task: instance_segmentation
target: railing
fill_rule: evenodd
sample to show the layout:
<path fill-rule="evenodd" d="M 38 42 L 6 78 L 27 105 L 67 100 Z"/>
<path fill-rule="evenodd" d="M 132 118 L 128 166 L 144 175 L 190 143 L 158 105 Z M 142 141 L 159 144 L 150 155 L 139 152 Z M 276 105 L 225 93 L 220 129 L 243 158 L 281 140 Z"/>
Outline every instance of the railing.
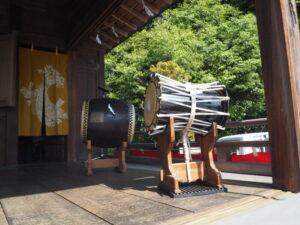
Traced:
<path fill-rule="evenodd" d="M 231 154 L 232 148 L 237 147 L 269 147 L 269 141 L 236 141 L 234 142 L 217 142 L 215 148 L 216 146 L 216 150 L 218 157 L 218 161 L 215 162 L 218 169 L 223 172 L 243 173 L 247 174 L 268 175 L 272 175 L 271 168 L 271 163 L 265 163 L 243 162 L 231 162 Z M 225 127 L 228 128 L 235 128 L 247 126 L 258 126 L 267 125 L 267 118 L 260 118 L 262 119 L 244 120 L 245 121 L 231 122 L 227 123 Z"/>
<path fill-rule="evenodd" d="M 258 118 L 260 119 L 255 119 L 245 120 L 233 122 L 229 122 L 224 126 L 227 128 L 234 128 L 248 126 L 256 126 L 267 125 L 267 118 Z"/>
<path fill-rule="evenodd" d="M 218 160 L 215 162 L 218 169 L 223 172 L 243 173 L 247 174 L 266 175 L 271 175 L 271 163 L 240 162 L 231 162 L 231 154 L 232 148 L 237 147 L 269 147 L 269 141 L 233 141 L 231 142 L 217 142 L 215 146 L 216 148 L 216 152 L 218 156 Z M 235 122 L 229 122 L 224 126 L 229 129 L 231 128 L 258 126 L 267 125 L 267 118 L 261 118 L 259 119 L 246 120 Z M 131 149 L 143 149 L 147 152 L 147 149 L 154 149 L 158 146 L 154 143 L 138 143 L 136 144 L 132 144 L 128 147 Z M 159 163 L 161 159 L 142 158 L 144 159 L 139 158 L 129 157 L 129 161 L 137 161 L 148 164 L 151 163 Z M 191 143 L 191 146 L 194 146 L 194 143 Z M 144 132 L 139 132 L 140 135 Z"/>

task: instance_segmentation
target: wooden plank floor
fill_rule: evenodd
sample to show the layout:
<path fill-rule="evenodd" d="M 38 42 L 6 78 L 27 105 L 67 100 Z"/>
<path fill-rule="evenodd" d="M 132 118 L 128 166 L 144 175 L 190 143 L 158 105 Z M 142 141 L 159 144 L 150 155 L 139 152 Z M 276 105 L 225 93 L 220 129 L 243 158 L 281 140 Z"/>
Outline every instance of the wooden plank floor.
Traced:
<path fill-rule="evenodd" d="M 8 224 L 12 225 L 19 224 L 25 225 L 38 224 L 54 225 L 59 224 L 152 224 L 167 223 L 175 218 L 186 218 L 195 214 L 196 215 L 205 210 L 230 204 L 239 200 L 253 196 L 258 196 L 265 191 L 270 190 L 271 185 L 252 182 L 243 182 L 230 180 L 224 181 L 229 192 L 210 195 L 177 199 L 173 199 L 157 192 L 158 172 L 135 169 L 131 169 L 125 174 L 116 173 L 113 169 L 103 169 L 95 170 L 94 176 L 86 177 L 86 172 L 82 165 L 72 164 L 50 164 L 25 166 L 9 169 L 0 170 L 1 181 L 0 186 L 0 224 Z"/>

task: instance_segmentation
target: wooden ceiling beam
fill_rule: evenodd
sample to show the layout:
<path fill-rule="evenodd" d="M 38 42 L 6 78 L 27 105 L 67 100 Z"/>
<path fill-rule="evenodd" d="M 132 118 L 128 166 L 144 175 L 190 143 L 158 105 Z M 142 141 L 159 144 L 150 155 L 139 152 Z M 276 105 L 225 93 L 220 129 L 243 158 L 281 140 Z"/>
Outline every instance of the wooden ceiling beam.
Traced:
<path fill-rule="evenodd" d="M 82 44 L 83 42 L 100 29 L 103 28 L 101 35 L 105 38 L 106 42 L 108 42 L 114 46 L 122 40 L 128 37 L 132 32 L 137 30 L 137 28 L 141 26 L 147 22 L 149 18 L 144 9 L 142 10 L 137 10 L 136 7 L 137 5 L 141 6 L 141 1 L 137 0 L 135 1 L 113 0 L 98 1 L 90 0 L 89 6 L 85 9 L 85 13 L 80 16 L 81 17 L 76 18 L 76 22 L 70 29 L 68 33 L 68 49 L 74 49 Z M 175 0 L 162 0 L 162 2 L 156 3 L 159 1 L 153 2 L 150 0 L 144 0 L 145 4 L 153 14 L 158 15 L 161 9 L 168 4 L 172 4 Z M 112 26 L 114 23 L 119 26 L 114 26 L 115 31 L 120 37 L 120 41 L 113 35 Z M 128 19 L 123 14 L 129 14 L 135 18 L 134 20 Z M 123 15 L 117 16 L 116 12 L 120 12 L 119 9 L 122 9 Z M 104 32 L 106 27 L 112 30 L 109 32 L 107 28 L 108 33 Z M 127 2 L 125 6 L 123 2 Z M 3 0 L 8 1 L 10 0 Z"/>
<path fill-rule="evenodd" d="M 115 27 L 115 31 L 119 34 L 124 37 L 128 37 L 128 32 L 127 32 L 120 28 L 116 26 Z M 111 24 L 107 22 L 102 23 L 107 27 L 110 27 L 108 28 L 112 29 L 112 24 Z"/>
<path fill-rule="evenodd" d="M 113 46 L 106 43 L 107 42 L 102 42 L 102 44 L 101 45 L 107 49 L 111 49 Z"/>
<path fill-rule="evenodd" d="M 117 39 L 112 37 L 105 32 L 101 31 L 97 32 L 102 36 L 106 38 L 115 43 L 118 43 L 120 41 L 118 40 Z"/>
<path fill-rule="evenodd" d="M 114 15 L 112 15 L 113 18 L 124 24 L 133 30 L 136 30 L 137 28 L 138 27 L 134 24 L 123 18 L 122 19 Z"/>
<path fill-rule="evenodd" d="M 87 39 L 96 32 L 106 19 L 117 10 L 124 1 L 122 0 L 109 0 L 111 1 L 105 0 L 107 1 L 93 1 L 93 3 L 89 8 L 89 9 L 82 18 L 79 18 L 75 26 L 71 28 L 71 31 L 69 31 L 69 38 L 68 45 L 69 49 L 73 49 L 79 46 L 83 41 Z"/>
<path fill-rule="evenodd" d="M 124 4 L 120 6 L 122 7 L 122 8 L 137 18 L 143 22 L 146 22 L 148 19 L 148 17 L 142 14 L 133 8 L 128 6 Z"/>
<path fill-rule="evenodd" d="M 173 0 L 161 0 L 164 2 L 170 5 L 173 3 Z"/>
<path fill-rule="evenodd" d="M 148 2 L 146 0 L 144 1 L 146 6 L 155 14 L 159 14 L 160 10 L 154 5 L 153 4 Z"/>
<path fill-rule="evenodd" d="M 105 47 L 107 49 L 111 49 L 112 47 L 112 45 L 110 45 L 105 42 L 101 40 L 101 44 L 97 43 L 96 38 L 92 36 L 90 36 L 89 39 L 100 46 Z"/>

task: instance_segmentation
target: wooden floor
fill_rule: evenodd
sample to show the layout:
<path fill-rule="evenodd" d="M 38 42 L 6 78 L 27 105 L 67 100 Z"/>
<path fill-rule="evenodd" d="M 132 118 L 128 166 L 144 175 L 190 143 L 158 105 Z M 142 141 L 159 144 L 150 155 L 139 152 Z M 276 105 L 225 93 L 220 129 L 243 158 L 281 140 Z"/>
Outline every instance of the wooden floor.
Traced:
<path fill-rule="evenodd" d="M 26 225 L 41 224 L 52 225 L 122 224 L 173 224 L 174 219 L 187 218 L 213 208 L 236 204 L 237 201 L 251 197 L 266 198 L 260 194 L 271 189 L 271 185 L 252 182 L 243 182 L 231 180 L 223 180 L 229 192 L 210 195 L 177 199 L 173 199 L 157 192 L 158 172 L 130 168 L 126 174 L 115 173 L 113 169 L 103 169 L 95 170 L 94 176 L 88 177 L 82 165 L 73 164 L 62 164 L 32 165 L 0 170 L 0 224 Z"/>

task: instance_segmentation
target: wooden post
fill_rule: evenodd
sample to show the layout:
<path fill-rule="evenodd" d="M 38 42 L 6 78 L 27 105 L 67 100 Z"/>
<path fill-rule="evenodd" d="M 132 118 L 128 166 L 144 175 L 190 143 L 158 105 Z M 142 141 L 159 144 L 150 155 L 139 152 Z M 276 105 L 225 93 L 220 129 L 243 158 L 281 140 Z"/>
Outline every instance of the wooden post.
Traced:
<path fill-rule="evenodd" d="M 123 142 L 122 144 L 123 145 L 118 148 L 118 152 L 119 166 L 117 168 L 118 171 L 122 173 L 126 173 L 127 171 L 127 166 L 125 160 L 125 155 L 127 147 L 127 142 Z"/>
<path fill-rule="evenodd" d="M 82 99 L 100 98 L 103 94 L 102 91 L 98 90 L 98 85 L 104 87 L 104 56 L 105 50 L 98 46 L 97 48 L 91 46 L 88 42 L 84 42 L 79 49 L 73 51 L 69 51 L 68 55 L 69 59 L 68 73 L 69 95 L 69 127 L 68 144 L 67 142 L 68 150 L 68 161 L 78 161 L 83 158 L 85 158 L 86 150 L 80 138 L 80 127 L 82 103 Z"/>
<path fill-rule="evenodd" d="M 88 140 L 87 143 L 87 152 L 88 150 L 87 157 L 87 164 L 88 170 L 87 174 L 90 176 L 91 175 L 93 175 L 93 171 L 92 158 L 92 145 L 91 140 Z"/>
<path fill-rule="evenodd" d="M 164 132 L 158 135 L 157 136 L 158 145 L 161 153 L 162 163 L 162 168 L 160 172 L 160 182 L 159 186 L 163 189 L 169 190 L 170 191 L 174 193 L 180 193 L 179 185 L 178 181 L 175 177 L 172 170 L 172 151 L 175 140 L 174 118 L 170 117 L 168 125 Z"/>
<path fill-rule="evenodd" d="M 272 160 L 273 183 L 275 187 L 284 190 L 295 192 L 300 192 L 300 122 L 299 118 L 300 106 L 300 47 L 299 28 L 297 18 L 297 14 L 294 0 L 256 0 L 256 6 L 258 27 L 262 60 L 263 72 L 263 76 L 265 88 L 268 122 Z"/>
<path fill-rule="evenodd" d="M 196 134 L 195 137 L 197 145 L 201 147 L 201 153 L 203 158 L 204 166 L 204 179 L 207 183 L 216 187 L 221 188 L 222 186 L 222 181 L 220 172 L 219 172 L 214 163 L 213 155 L 213 151 L 218 135 L 217 124 L 215 123 L 214 122 L 210 130 L 206 136 L 202 137 Z"/>
<path fill-rule="evenodd" d="M 217 154 L 218 158 L 218 162 L 230 162 L 231 160 L 231 153 L 232 147 L 228 147 L 224 146 L 226 147 L 216 147 Z"/>

